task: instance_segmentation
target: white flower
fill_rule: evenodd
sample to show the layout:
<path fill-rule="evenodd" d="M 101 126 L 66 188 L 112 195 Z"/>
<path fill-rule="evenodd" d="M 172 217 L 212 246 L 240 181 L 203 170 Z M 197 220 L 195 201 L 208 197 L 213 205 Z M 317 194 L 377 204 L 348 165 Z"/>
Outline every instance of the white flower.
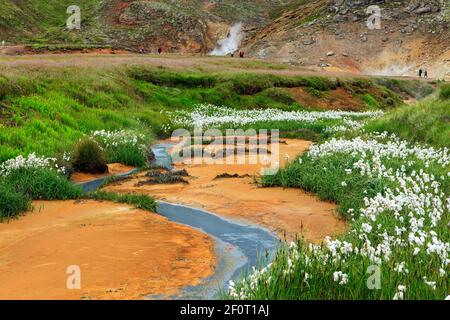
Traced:
<path fill-rule="evenodd" d="M 334 282 L 339 282 L 340 285 L 344 285 L 348 283 L 348 275 L 340 271 L 337 271 L 333 273 L 333 278 Z"/>

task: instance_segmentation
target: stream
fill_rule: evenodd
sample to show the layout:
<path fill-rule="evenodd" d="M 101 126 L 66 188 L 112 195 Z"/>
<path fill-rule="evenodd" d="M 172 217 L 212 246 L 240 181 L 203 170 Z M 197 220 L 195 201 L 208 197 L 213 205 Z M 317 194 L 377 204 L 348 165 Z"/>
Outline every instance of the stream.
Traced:
<path fill-rule="evenodd" d="M 202 279 L 200 284 L 183 288 L 176 296 L 167 297 L 163 296 L 148 296 L 149 299 L 217 299 L 221 293 L 225 291 L 230 280 L 237 280 L 250 271 L 252 267 L 267 263 L 273 256 L 280 242 L 274 234 L 266 229 L 255 225 L 247 224 L 224 218 L 210 212 L 200 209 L 177 204 L 173 204 L 162 201 L 158 201 L 157 213 L 174 222 L 185 225 L 204 232 L 215 240 L 216 262 L 216 268 L 214 274 L 206 279 Z M 156 144 L 152 148 L 156 157 L 155 164 L 173 170 L 173 165 L 168 151 L 172 144 Z M 81 184 L 84 192 L 90 192 L 99 188 L 106 178 L 103 178 Z M 135 170 L 123 175 L 135 174 Z"/>

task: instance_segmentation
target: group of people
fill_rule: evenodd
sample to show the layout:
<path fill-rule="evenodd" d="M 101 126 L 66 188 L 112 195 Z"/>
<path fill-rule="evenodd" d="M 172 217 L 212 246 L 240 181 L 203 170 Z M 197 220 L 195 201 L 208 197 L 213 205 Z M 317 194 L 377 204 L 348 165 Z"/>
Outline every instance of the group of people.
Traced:
<path fill-rule="evenodd" d="M 421 70 L 423 69 L 419 69 L 419 77 L 422 77 L 422 74 L 424 78 L 428 78 L 428 74 L 427 69 Z"/>
<path fill-rule="evenodd" d="M 146 52 L 145 48 L 143 47 L 142 46 L 139 50 L 140 55 L 141 54 L 150 53 L 150 51 Z M 162 48 L 158 48 L 157 51 L 158 54 L 162 54 L 162 50 L 163 52 Z"/>

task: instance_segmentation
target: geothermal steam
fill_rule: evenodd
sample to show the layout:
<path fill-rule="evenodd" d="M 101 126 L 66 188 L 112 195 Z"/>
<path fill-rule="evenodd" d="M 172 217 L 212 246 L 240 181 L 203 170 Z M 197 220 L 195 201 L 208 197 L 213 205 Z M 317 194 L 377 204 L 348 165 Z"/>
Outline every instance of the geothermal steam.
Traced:
<path fill-rule="evenodd" d="M 210 54 L 217 56 L 223 56 L 235 52 L 239 47 L 243 38 L 242 25 L 241 21 L 233 25 L 230 30 L 226 38 L 219 40 L 216 47 Z"/>

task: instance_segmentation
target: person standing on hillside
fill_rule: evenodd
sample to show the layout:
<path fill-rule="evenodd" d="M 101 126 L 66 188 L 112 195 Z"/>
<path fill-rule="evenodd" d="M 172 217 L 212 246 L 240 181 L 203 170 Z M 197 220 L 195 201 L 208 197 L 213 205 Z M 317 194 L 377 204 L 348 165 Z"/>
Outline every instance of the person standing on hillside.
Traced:
<path fill-rule="evenodd" d="M 422 77 L 422 69 L 419 69 L 419 77 Z"/>
<path fill-rule="evenodd" d="M 424 74 L 424 78 L 428 78 L 428 73 L 426 69 L 425 68 Z"/>
<path fill-rule="evenodd" d="M 244 58 L 245 57 L 245 53 L 242 49 L 240 52 L 240 58 Z"/>
<path fill-rule="evenodd" d="M 160 48 L 162 47 L 158 48 L 158 54 L 162 54 L 162 48 Z"/>

